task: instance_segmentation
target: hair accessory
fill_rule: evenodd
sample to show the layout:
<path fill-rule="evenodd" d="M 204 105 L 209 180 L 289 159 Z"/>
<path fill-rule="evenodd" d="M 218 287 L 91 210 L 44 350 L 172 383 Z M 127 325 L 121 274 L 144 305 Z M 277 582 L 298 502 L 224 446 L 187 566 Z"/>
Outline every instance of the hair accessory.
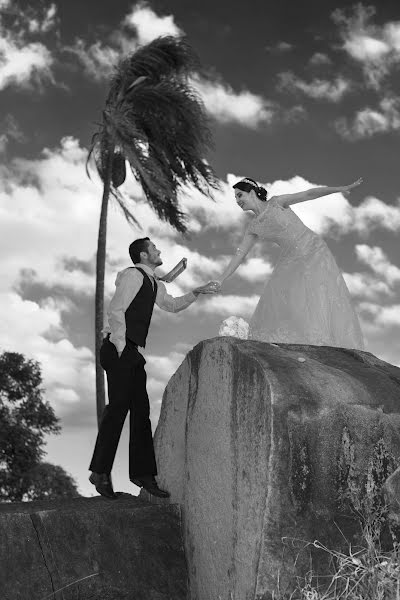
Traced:
<path fill-rule="evenodd" d="M 248 178 L 243 178 L 245 179 L 241 180 L 242 182 L 247 183 L 256 188 L 257 189 L 259 189 L 259 187 L 257 183 L 253 180 Z"/>

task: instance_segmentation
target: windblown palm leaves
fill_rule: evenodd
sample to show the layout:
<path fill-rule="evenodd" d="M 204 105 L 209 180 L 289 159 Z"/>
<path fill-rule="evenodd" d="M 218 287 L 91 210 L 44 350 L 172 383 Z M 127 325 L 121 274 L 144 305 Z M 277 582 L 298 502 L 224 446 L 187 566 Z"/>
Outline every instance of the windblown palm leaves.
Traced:
<path fill-rule="evenodd" d="M 204 160 L 204 156 L 212 144 L 208 120 L 202 103 L 187 80 L 198 64 L 194 52 L 184 39 L 167 36 L 158 38 L 149 44 L 140 48 L 119 63 L 112 79 L 100 129 L 94 137 L 89 156 L 93 154 L 99 174 L 103 181 L 110 175 L 110 191 L 121 204 L 122 198 L 116 189 L 125 181 L 125 160 L 127 160 L 147 199 L 160 218 L 168 221 L 180 232 L 185 233 L 184 215 L 178 208 L 177 193 L 181 184 L 192 184 L 203 193 L 210 194 L 210 188 L 217 188 L 217 181 L 211 169 Z"/>

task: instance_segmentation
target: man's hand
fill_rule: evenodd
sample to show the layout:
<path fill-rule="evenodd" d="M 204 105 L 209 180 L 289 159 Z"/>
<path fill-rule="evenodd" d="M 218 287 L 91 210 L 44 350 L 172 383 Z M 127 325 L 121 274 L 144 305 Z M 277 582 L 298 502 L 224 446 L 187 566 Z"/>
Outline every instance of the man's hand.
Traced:
<path fill-rule="evenodd" d="M 211 282 L 211 281 L 201 286 L 200 286 L 193 290 L 193 293 L 197 295 L 198 294 L 214 294 L 219 292 L 220 286 L 216 286 L 216 282 Z"/>

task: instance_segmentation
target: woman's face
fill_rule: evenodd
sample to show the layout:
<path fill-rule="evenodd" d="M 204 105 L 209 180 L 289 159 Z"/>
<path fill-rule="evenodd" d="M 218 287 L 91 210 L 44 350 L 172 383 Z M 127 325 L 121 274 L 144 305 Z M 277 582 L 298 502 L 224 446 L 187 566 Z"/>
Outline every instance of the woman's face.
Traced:
<path fill-rule="evenodd" d="M 242 210 L 247 210 L 251 209 L 248 202 L 249 201 L 249 197 L 251 192 L 246 192 L 239 189 L 235 189 L 235 198 L 238 205 Z"/>

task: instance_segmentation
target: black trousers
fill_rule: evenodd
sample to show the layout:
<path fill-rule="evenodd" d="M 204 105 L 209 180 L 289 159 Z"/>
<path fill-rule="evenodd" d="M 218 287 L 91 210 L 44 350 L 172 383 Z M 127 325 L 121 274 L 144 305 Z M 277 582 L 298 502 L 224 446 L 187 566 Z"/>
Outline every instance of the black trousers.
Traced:
<path fill-rule="evenodd" d="M 121 433 L 128 411 L 130 412 L 129 471 L 130 479 L 143 475 L 157 475 L 150 418 L 150 407 L 146 387 L 145 359 L 138 351 L 136 346 L 127 340 L 126 345 L 120 357 L 113 343 L 106 337 L 100 350 L 100 362 L 107 375 L 109 403 L 104 410 L 91 463 L 89 469 L 94 472 L 110 474 L 113 464 Z"/>

